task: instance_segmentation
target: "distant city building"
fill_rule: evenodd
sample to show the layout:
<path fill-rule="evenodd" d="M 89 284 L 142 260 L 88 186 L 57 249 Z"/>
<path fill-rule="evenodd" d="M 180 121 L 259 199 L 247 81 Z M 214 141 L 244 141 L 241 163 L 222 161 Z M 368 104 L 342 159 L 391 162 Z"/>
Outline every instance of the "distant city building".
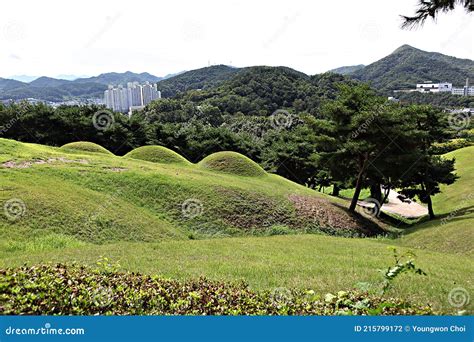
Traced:
<path fill-rule="evenodd" d="M 469 86 L 469 80 L 467 77 L 465 86 L 462 88 L 453 88 L 452 93 L 452 94 L 456 95 L 469 96 L 474 96 L 474 86 Z"/>
<path fill-rule="evenodd" d="M 104 93 L 104 100 L 106 107 L 114 111 L 126 113 L 131 113 L 137 109 L 142 108 L 153 100 L 161 98 L 161 92 L 157 90 L 157 85 L 152 85 L 148 82 L 141 86 L 138 82 L 129 82 L 126 89 L 121 84 L 117 87 L 110 85 Z"/>
<path fill-rule="evenodd" d="M 451 109 L 447 111 L 451 114 L 465 114 L 469 116 L 474 116 L 474 108 L 463 108 L 461 109 Z"/>
<path fill-rule="evenodd" d="M 135 106 L 143 106 L 142 87 L 138 82 L 129 82 L 127 85 L 128 94 L 129 104 L 130 107 Z"/>
<path fill-rule="evenodd" d="M 423 93 L 430 93 L 449 92 L 454 95 L 469 96 L 474 96 L 474 86 L 469 86 L 469 79 L 466 79 L 466 83 L 464 87 L 460 88 L 453 87 L 451 83 L 444 82 L 442 83 L 430 83 L 430 82 L 418 84 L 416 85 L 416 89 L 411 91 L 417 91 Z"/>
<path fill-rule="evenodd" d="M 156 84 L 152 86 L 149 82 L 146 82 L 146 84 L 142 86 L 142 91 L 143 105 L 145 105 L 158 98 L 161 98 L 161 92 L 157 90 L 157 86 Z"/>
<path fill-rule="evenodd" d="M 416 90 L 420 92 L 431 92 L 435 93 L 440 92 L 451 92 L 452 88 L 452 83 L 442 82 L 444 83 L 425 83 L 417 84 L 416 86 Z"/>

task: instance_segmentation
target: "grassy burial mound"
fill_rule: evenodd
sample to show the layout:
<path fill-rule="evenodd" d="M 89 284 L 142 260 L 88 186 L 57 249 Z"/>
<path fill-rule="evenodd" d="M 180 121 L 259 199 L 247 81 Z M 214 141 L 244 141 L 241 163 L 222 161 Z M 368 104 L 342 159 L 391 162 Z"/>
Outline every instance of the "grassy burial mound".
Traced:
<path fill-rule="evenodd" d="M 211 154 L 198 163 L 201 167 L 209 170 L 227 173 L 242 176 L 255 177 L 264 176 L 266 173 L 260 166 L 249 158 L 239 153 L 228 151 L 224 151 Z"/>
<path fill-rule="evenodd" d="M 86 163 L 58 162 L 41 165 L 30 161 L 60 156 L 63 160 L 74 160 L 76 156 L 72 150 L 14 142 L 0 138 L 0 150 L 5 146 L 6 153 L 0 154 L 0 175 L 1 203 L 13 199 L 18 199 L 18 208 L 23 209 L 18 215 L 13 212 L 13 219 L 0 214 L 0 232 L 5 238 L 0 243 L 0 248 L 11 251 L 42 250 L 50 246 L 61 246 L 66 241 L 100 244 L 114 243 L 119 241 L 152 242 L 168 239 L 199 239 L 213 237 L 282 235 L 300 233 L 320 233 L 343 236 L 370 236 L 379 233 L 331 202 L 331 198 L 275 175 L 268 174 L 264 177 L 243 177 L 228 173 L 206 172 L 201 167 L 186 167 L 186 163 L 149 163 L 139 160 L 100 153 L 91 154 Z M 238 174 L 266 175 L 264 171 L 257 165 L 243 156 L 231 153 L 240 163 Z M 11 167 L 12 160 L 17 164 L 28 162 L 29 168 Z M 116 168 L 127 172 L 113 172 Z"/>
<path fill-rule="evenodd" d="M 125 157 L 140 160 L 152 162 L 156 163 L 169 164 L 175 164 L 192 165 L 189 161 L 177 153 L 169 149 L 162 146 L 143 146 L 133 150 L 125 155 Z"/>
<path fill-rule="evenodd" d="M 61 147 L 61 150 L 68 151 L 79 151 L 86 152 L 99 153 L 111 155 L 112 153 L 103 147 L 97 144 L 90 142 L 81 141 L 79 142 L 75 142 L 66 144 Z"/>

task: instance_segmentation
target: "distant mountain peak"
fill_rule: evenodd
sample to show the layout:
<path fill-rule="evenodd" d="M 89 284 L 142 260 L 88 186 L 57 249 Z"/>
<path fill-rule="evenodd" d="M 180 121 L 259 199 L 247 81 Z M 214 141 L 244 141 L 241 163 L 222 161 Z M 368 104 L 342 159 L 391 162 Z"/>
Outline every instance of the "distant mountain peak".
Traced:
<path fill-rule="evenodd" d="M 365 82 L 370 82 L 374 88 L 386 91 L 405 89 L 414 89 L 416 84 L 428 80 L 435 82 L 445 81 L 461 87 L 465 82 L 466 78 L 474 79 L 474 61 L 467 59 L 462 59 L 446 55 L 436 52 L 428 52 L 405 44 L 396 49 L 393 53 L 351 74 L 352 77 Z"/>
<path fill-rule="evenodd" d="M 39 76 L 20 75 L 19 75 L 14 75 L 9 77 L 9 79 L 10 79 L 26 83 L 28 83 L 38 78 Z"/>
<path fill-rule="evenodd" d="M 421 50 L 420 50 L 407 44 L 403 44 L 405 45 L 402 45 L 392 52 L 394 53 L 410 51 L 423 51 Z"/>

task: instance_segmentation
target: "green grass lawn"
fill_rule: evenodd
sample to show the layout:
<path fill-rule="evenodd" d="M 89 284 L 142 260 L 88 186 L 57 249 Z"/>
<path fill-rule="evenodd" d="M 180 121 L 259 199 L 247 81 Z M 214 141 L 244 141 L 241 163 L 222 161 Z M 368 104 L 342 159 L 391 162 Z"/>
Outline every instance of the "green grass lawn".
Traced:
<path fill-rule="evenodd" d="M 122 243 L 103 245 L 88 244 L 80 247 L 63 248 L 41 252 L 32 252 L 26 253 L 19 251 L 0 254 L 0 267 L 51 262 L 72 262 L 92 265 L 103 255 L 120 264 L 123 269 L 181 279 L 193 278 L 205 276 L 215 280 L 234 280 L 245 279 L 253 289 L 272 289 L 282 287 L 312 289 L 318 293 L 335 292 L 352 288 L 359 282 L 369 282 L 375 285 L 381 283 L 382 275 L 378 270 L 386 268 L 393 263 L 393 258 L 386 242 L 370 239 L 353 239 L 313 235 L 232 238 L 203 240 L 166 241 L 158 243 Z M 463 287 L 472 293 L 474 289 L 472 278 L 473 260 L 468 257 L 421 250 L 416 252 L 415 264 L 426 272 L 427 276 L 402 275 L 395 281 L 393 290 L 388 293 L 418 303 L 432 303 L 434 307 L 448 313 L 456 311 L 448 304 L 448 294 L 454 287 Z M 408 251 L 405 247 L 400 251 Z"/>

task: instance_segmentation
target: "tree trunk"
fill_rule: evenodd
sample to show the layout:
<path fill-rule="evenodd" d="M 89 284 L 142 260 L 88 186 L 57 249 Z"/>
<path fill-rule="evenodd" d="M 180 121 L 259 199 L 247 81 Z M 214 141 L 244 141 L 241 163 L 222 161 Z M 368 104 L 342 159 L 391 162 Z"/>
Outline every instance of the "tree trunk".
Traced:
<path fill-rule="evenodd" d="M 370 187 L 371 198 L 375 199 L 380 202 L 382 201 L 382 195 L 381 188 L 380 184 L 376 183 L 377 184 L 371 184 Z"/>
<path fill-rule="evenodd" d="M 389 195 L 390 191 L 390 186 L 389 186 L 385 189 L 384 190 L 384 195 L 380 202 L 380 205 L 377 212 L 377 218 L 380 215 L 381 209 L 383 205 L 387 199 Z"/>
<path fill-rule="evenodd" d="M 355 191 L 349 208 L 349 211 L 354 212 L 359 198 L 362 186 L 361 175 L 360 175 L 357 180 Z"/>
<path fill-rule="evenodd" d="M 435 219 L 436 217 L 434 213 L 431 197 L 428 193 L 427 198 L 428 210 L 430 219 Z"/>
<path fill-rule="evenodd" d="M 368 159 L 368 153 L 365 153 L 363 158 L 361 157 L 360 156 L 359 168 L 359 172 L 357 178 L 355 190 L 349 209 L 350 212 L 355 212 L 355 209 L 359 198 L 363 183 L 363 179 Z"/>
<path fill-rule="evenodd" d="M 338 185 L 336 184 L 333 185 L 332 196 L 336 196 L 338 197 L 340 193 L 340 189 Z"/>
<path fill-rule="evenodd" d="M 428 211 L 430 219 L 431 220 L 436 218 L 435 214 L 434 213 L 431 197 L 430 192 L 426 186 L 425 187 L 424 183 L 421 183 L 421 187 L 422 189 L 425 193 L 426 198 L 426 202 L 428 206 Z"/>
<path fill-rule="evenodd" d="M 384 196 L 381 201 L 381 207 L 384 204 L 388 197 L 390 192 L 391 188 L 389 185 L 384 191 Z"/>

